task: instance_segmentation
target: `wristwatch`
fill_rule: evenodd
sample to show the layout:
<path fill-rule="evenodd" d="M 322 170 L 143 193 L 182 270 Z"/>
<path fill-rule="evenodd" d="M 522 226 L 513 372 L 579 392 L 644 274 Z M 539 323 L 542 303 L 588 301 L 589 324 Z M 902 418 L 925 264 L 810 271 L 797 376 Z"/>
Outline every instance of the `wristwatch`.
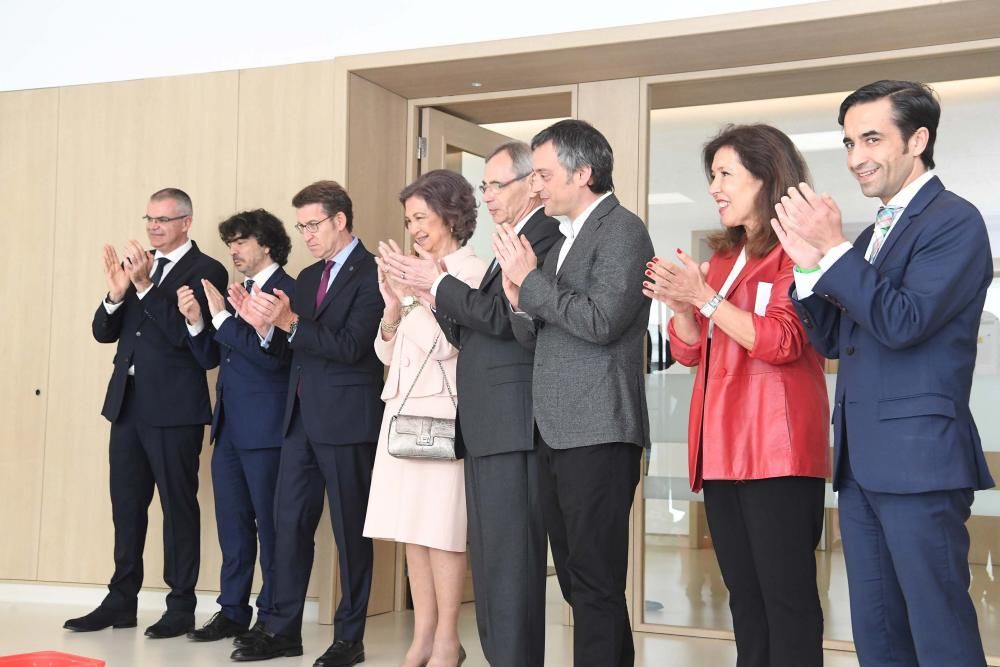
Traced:
<path fill-rule="evenodd" d="M 723 298 L 720 294 L 716 293 L 709 301 L 700 308 L 700 311 L 703 316 L 710 319 L 714 314 L 718 307 L 723 302 Z"/>
<path fill-rule="evenodd" d="M 400 299 L 401 309 L 401 317 L 405 317 L 407 315 L 419 305 L 418 299 L 411 295 L 405 295 Z"/>

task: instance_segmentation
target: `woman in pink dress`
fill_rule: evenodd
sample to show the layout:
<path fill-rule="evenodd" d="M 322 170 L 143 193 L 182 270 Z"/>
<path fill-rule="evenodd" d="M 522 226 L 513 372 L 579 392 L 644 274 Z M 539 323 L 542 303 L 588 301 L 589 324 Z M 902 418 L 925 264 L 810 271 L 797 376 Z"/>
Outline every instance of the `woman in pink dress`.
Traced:
<path fill-rule="evenodd" d="M 454 667 L 465 659 L 456 628 L 466 572 L 466 506 L 462 460 L 430 460 L 395 458 L 387 452 L 387 429 L 406 397 L 403 414 L 454 419 L 457 349 L 448 342 L 429 307 L 382 270 L 379 281 L 386 308 L 374 346 L 379 357 L 389 368 L 382 397 L 386 404 L 375 463 L 364 532 L 365 536 L 405 543 L 408 575 L 414 607 L 414 638 L 403 663 L 403 667 Z M 471 187 L 460 174 L 437 169 L 422 176 L 400 193 L 408 235 L 423 254 L 443 263 L 448 273 L 471 285 L 478 286 L 487 267 L 466 244 L 475 229 L 477 204 Z"/>

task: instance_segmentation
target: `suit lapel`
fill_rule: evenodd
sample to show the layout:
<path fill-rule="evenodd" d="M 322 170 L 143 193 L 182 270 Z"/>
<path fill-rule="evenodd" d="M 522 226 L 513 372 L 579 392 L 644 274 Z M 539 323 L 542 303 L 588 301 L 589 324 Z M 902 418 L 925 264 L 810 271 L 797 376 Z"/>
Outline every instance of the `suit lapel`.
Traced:
<path fill-rule="evenodd" d="M 331 302 L 336 292 L 341 289 L 355 277 L 358 262 L 365 256 L 366 251 L 359 238 L 358 243 L 339 270 L 328 289 L 323 300 L 315 314 L 317 320 Z M 316 287 L 318 290 L 318 280 Z"/>
<path fill-rule="evenodd" d="M 483 277 L 479 286 L 479 290 L 485 290 L 490 283 L 500 274 L 499 264 L 494 260 Z"/>
<path fill-rule="evenodd" d="M 604 219 L 619 203 L 613 192 L 605 198 L 590 214 L 584 222 L 571 247 L 563 261 L 559 276 L 566 270 L 568 265 L 572 266 L 576 257 L 587 257 L 589 247 L 596 243 L 598 238 L 598 231 L 602 224 Z M 557 259 L 559 252 L 554 245 L 553 249 L 556 253 Z"/>
<path fill-rule="evenodd" d="M 532 233 L 538 226 L 540 220 L 547 217 L 544 211 L 544 207 L 540 207 L 529 219 L 519 233 L 519 236 L 526 236 L 534 245 L 535 241 L 532 237 Z M 501 272 L 498 263 L 494 260 L 482 278 L 479 289 L 484 291 L 490 283 L 499 276 Z"/>
<path fill-rule="evenodd" d="M 261 287 L 262 292 L 273 293 L 273 289 L 286 274 L 282 267 L 279 266 L 278 268 Z"/>
<path fill-rule="evenodd" d="M 175 290 L 184 282 L 184 278 L 188 270 L 197 260 L 201 254 L 196 243 L 193 240 L 191 249 L 182 256 L 171 269 L 169 273 L 161 279 L 159 286 L 162 289 L 168 289 Z"/>
<path fill-rule="evenodd" d="M 727 255 L 720 256 L 719 261 L 712 265 L 706 278 L 706 281 L 711 288 L 717 292 L 719 292 L 733 268 L 740 253 L 735 251 Z M 732 288 L 728 291 L 732 292 Z"/>
<path fill-rule="evenodd" d="M 877 269 L 884 263 L 885 259 L 892 251 L 896 244 L 913 221 L 923 210 L 944 188 L 939 178 L 935 176 L 926 183 L 903 210 L 899 220 L 894 223 L 890 232 L 872 265 Z"/>
<path fill-rule="evenodd" d="M 298 298 L 297 303 L 301 309 L 301 314 L 308 314 L 313 320 L 317 319 L 315 300 L 315 296 L 322 272 L 323 262 L 321 261 L 310 266 L 300 274 L 296 291 L 296 295 L 309 295 L 305 298 Z"/>

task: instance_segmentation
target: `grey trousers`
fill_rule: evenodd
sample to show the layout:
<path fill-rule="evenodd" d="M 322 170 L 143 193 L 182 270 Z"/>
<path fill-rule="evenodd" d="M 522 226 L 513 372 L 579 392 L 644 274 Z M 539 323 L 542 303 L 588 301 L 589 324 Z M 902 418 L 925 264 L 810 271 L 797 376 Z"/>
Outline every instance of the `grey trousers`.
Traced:
<path fill-rule="evenodd" d="M 546 538 L 538 486 L 537 453 L 521 451 L 464 459 L 468 521 L 468 535 L 478 627 L 484 654 L 491 667 L 543 667 L 545 636 Z"/>

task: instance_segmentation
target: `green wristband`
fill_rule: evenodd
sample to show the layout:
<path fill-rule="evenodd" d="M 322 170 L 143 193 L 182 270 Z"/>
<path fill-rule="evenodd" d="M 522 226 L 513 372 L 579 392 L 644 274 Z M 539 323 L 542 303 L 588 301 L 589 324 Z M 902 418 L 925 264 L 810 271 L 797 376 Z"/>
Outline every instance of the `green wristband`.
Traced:
<path fill-rule="evenodd" d="M 813 268 L 808 269 L 804 269 L 795 264 L 794 271 L 801 274 L 807 274 L 816 272 L 821 270 L 821 267 L 818 266 Z"/>

